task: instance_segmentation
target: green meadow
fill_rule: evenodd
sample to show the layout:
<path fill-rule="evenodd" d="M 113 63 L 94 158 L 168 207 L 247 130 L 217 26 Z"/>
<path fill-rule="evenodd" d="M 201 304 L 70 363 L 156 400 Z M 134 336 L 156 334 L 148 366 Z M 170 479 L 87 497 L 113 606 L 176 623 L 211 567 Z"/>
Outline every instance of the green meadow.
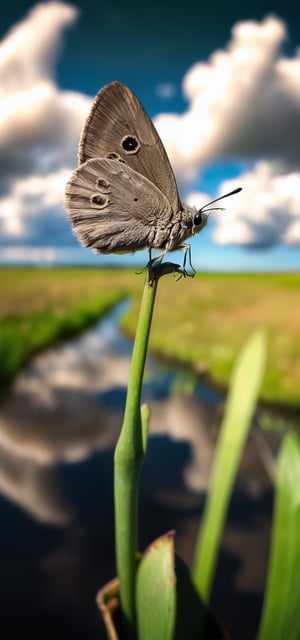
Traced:
<path fill-rule="evenodd" d="M 299 381 L 300 377 L 300 307 L 299 302 L 300 274 L 204 274 L 177 281 L 172 275 L 163 277 L 159 283 L 150 340 L 150 348 L 152 352 L 187 366 L 197 374 L 203 376 L 214 385 L 225 388 L 237 353 L 250 335 L 259 327 L 266 330 L 268 341 L 267 367 L 260 398 L 273 403 L 299 409 L 300 405 Z M 110 309 L 117 301 L 129 296 L 134 302 L 122 320 L 122 327 L 126 333 L 133 336 L 145 277 L 130 270 L 107 270 L 87 268 L 0 268 L 0 283 L 0 384 L 3 389 L 32 354 L 59 340 L 67 339 L 93 323 Z"/>
<path fill-rule="evenodd" d="M 117 278 L 110 272 L 80 269 L 49 268 L 45 269 L 17 268 L 0 268 L 0 387 L 2 391 L 23 365 L 27 362 L 31 355 L 59 340 L 66 340 L 95 322 L 127 294 L 127 288 L 123 284 L 124 279 L 120 272 Z"/>

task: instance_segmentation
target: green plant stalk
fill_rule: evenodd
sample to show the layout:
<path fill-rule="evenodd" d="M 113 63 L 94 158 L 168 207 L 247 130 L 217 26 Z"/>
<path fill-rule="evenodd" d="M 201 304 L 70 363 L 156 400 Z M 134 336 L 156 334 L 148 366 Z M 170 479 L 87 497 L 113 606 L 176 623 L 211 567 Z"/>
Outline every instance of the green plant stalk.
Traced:
<path fill-rule="evenodd" d="M 144 456 L 145 436 L 142 432 L 142 422 L 147 420 L 146 415 L 141 416 L 141 409 L 140 405 L 142 384 L 149 337 L 158 280 L 156 279 L 150 284 L 150 274 L 147 270 L 147 274 L 136 331 L 129 376 L 125 410 L 122 428 L 115 450 L 114 461 L 114 482 L 116 554 L 117 571 L 120 581 L 120 595 L 125 639 L 135 637 L 135 581 L 138 546 L 137 517 L 139 475 Z"/>

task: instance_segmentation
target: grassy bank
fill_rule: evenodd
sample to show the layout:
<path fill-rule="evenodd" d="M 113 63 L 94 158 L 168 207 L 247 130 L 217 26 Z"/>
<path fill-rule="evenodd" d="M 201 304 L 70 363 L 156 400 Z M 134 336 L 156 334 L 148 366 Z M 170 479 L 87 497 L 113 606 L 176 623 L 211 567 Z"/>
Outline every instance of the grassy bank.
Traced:
<path fill-rule="evenodd" d="M 0 389 L 4 388 L 29 358 L 33 354 L 58 340 L 69 338 L 93 323 L 103 315 L 114 305 L 128 294 L 128 288 L 126 284 L 126 275 L 114 277 L 114 273 L 89 269 L 37 269 L 1 268 L 0 273 L 1 282 L 0 287 L 1 304 L 0 309 Z"/>
<path fill-rule="evenodd" d="M 268 335 L 268 356 L 267 369 L 262 389 L 262 398 L 300 407 L 299 381 L 300 377 L 300 310 L 299 303 L 300 274 L 261 275 L 199 274 L 195 278 L 176 281 L 173 276 L 163 277 L 159 285 L 150 344 L 153 351 L 188 365 L 197 373 L 207 373 L 217 385 L 226 386 L 236 354 L 252 332 L 259 327 L 265 328 Z M 133 306 L 123 319 L 123 325 L 127 333 L 134 335 L 137 315 L 144 279 L 143 275 L 136 275 L 133 270 L 62 269 L 17 269 L 1 268 L 0 273 L 0 387 L 4 386 L 32 354 L 59 339 L 68 338 L 94 322 L 105 313 L 119 300 L 129 295 L 135 300 Z"/>
<path fill-rule="evenodd" d="M 267 368 L 260 396 L 267 401 L 286 404 L 300 408 L 300 308 L 299 304 L 300 274 L 198 274 L 195 278 L 177 282 L 164 278 L 160 283 L 152 328 L 151 347 L 154 351 L 189 365 L 195 372 L 207 374 L 215 383 L 225 388 L 237 353 L 251 333 L 258 328 L 263 328 L 267 331 L 268 341 L 268 353 Z M 123 326 L 129 334 L 133 334 L 135 325 L 138 302 L 123 318 Z"/>

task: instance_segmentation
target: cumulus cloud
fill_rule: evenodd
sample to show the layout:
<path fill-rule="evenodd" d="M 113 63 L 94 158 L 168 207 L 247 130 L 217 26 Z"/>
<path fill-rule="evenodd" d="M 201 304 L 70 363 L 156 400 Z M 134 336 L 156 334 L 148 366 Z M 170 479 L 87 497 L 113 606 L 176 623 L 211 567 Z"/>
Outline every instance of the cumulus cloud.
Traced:
<path fill-rule="evenodd" d="M 47 235 L 47 241 L 69 244 L 72 240 L 64 219 L 63 206 L 64 184 L 76 162 L 78 141 L 82 124 L 88 112 L 91 101 L 88 97 L 75 92 L 60 90 L 55 82 L 53 69 L 60 46 L 64 29 L 73 23 L 77 16 L 77 10 L 71 6 L 56 1 L 35 6 L 25 19 L 14 27 L 0 44 L 0 223 L 1 244 L 38 243 Z"/>
<path fill-rule="evenodd" d="M 246 173 L 237 181 L 225 182 L 221 187 L 223 194 L 242 183 L 244 188 L 239 195 L 230 201 L 230 217 L 225 213 L 217 217 L 217 225 L 213 235 L 215 242 L 221 245 L 231 244 L 236 245 L 268 247 L 279 244 L 285 244 L 291 246 L 300 246 L 300 206 L 299 202 L 300 186 L 300 173 L 295 172 L 284 174 L 275 173 L 270 164 L 266 162 L 256 164 L 253 171 Z"/>
<path fill-rule="evenodd" d="M 285 24 L 276 17 L 268 17 L 261 24 L 252 21 L 236 24 L 232 30 L 232 38 L 225 50 L 215 52 L 206 63 L 197 63 L 187 73 L 183 82 L 184 93 L 189 102 L 188 108 L 184 114 L 161 114 L 156 118 L 155 123 L 168 149 L 173 164 L 179 172 L 190 166 L 196 171 L 206 163 L 216 158 L 258 159 L 262 158 L 277 162 L 287 168 L 299 168 L 300 122 L 300 58 L 298 50 L 294 58 L 283 58 L 281 48 L 287 35 Z"/>
<path fill-rule="evenodd" d="M 156 118 L 155 123 L 165 143 L 179 179 L 190 179 L 196 176 L 206 164 L 222 158 L 248 163 L 252 168 L 237 180 L 220 186 L 219 194 L 225 193 L 237 186 L 243 186 L 243 193 L 230 201 L 230 222 L 226 216 L 217 216 L 217 226 L 213 236 L 216 243 L 267 247 L 278 244 L 295 246 L 300 244 L 300 56 L 300 50 L 296 51 L 295 56 L 288 58 L 282 55 L 282 46 L 287 36 L 286 25 L 277 17 L 269 16 L 260 23 L 253 21 L 241 22 L 233 27 L 231 40 L 225 50 L 215 52 L 206 63 L 197 63 L 187 73 L 184 79 L 183 87 L 189 106 L 184 114 L 162 114 Z M 200 207 L 211 197 L 193 193 L 187 198 L 190 203 Z"/>
<path fill-rule="evenodd" d="M 64 29 L 75 21 L 77 13 L 74 7 L 59 2 L 51 2 L 36 6 L 23 21 L 12 29 L 0 45 L 0 159 L 1 191 L 19 176 L 29 175 L 33 173 L 45 174 L 63 166 L 74 166 L 79 133 L 90 104 L 90 99 L 78 93 L 59 90 L 53 77 L 53 67 Z"/>
<path fill-rule="evenodd" d="M 8 194 L 2 197 L 0 215 L 0 247 L 8 244 L 33 246 L 41 244 L 45 246 L 49 245 L 49 239 L 55 238 L 55 246 L 67 246 L 72 240 L 68 223 L 62 212 L 62 205 L 64 198 L 65 185 L 70 175 L 70 168 L 63 168 L 45 175 L 36 174 L 17 179 L 13 183 Z M 38 222 L 41 218 L 42 213 L 42 233 Z"/>

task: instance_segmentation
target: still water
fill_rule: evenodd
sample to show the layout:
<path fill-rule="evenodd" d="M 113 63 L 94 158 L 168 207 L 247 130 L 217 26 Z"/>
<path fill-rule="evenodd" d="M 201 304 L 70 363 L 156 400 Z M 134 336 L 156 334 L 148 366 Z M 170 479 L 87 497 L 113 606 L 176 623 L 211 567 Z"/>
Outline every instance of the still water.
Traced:
<path fill-rule="evenodd" d="M 0 612 L 0 637 L 4 639 L 51 639 L 58 633 L 65 639 L 96 640 L 105 638 L 102 621 L 95 603 L 96 591 L 115 575 L 113 512 L 113 452 L 122 421 L 132 344 L 119 332 L 118 321 L 127 303 L 122 303 L 93 328 L 74 341 L 50 349 L 34 358 L 19 375 L 10 393 L 0 406 Z M 197 384 L 191 393 L 183 393 L 188 381 L 176 370 L 163 367 L 150 358 L 147 362 L 143 398 L 151 407 L 150 440 L 141 480 L 140 519 L 140 546 L 142 550 L 154 537 L 176 528 L 176 549 L 189 565 L 192 561 L 194 546 L 208 482 L 223 399 L 213 391 Z M 214 598 L 215 609 L 235 637 L 253 638 L 260 610 L 268 556 L 272 490 L 254 445 L 250 442 L 245 452 L 225 534 Z"/>

